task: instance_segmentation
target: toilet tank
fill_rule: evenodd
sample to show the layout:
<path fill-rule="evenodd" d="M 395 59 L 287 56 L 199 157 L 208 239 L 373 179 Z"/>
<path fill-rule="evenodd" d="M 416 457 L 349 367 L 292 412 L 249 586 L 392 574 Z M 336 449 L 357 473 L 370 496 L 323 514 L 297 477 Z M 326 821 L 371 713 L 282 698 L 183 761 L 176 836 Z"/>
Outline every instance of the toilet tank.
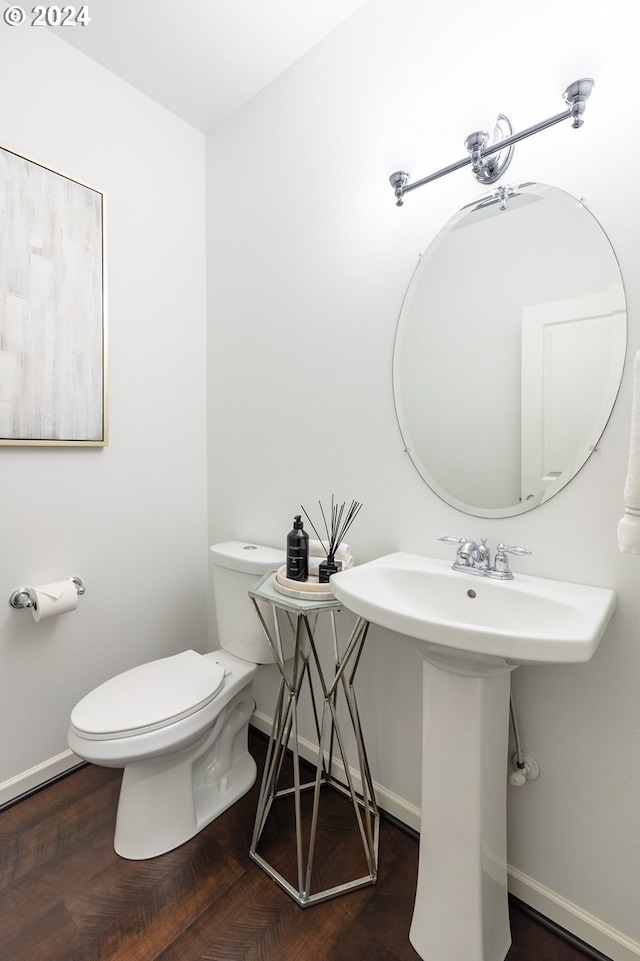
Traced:
<path fill-rule="evenodd" d="M 284 551 L 240 541 L 229 541 L 210 546 L 209 555 L 214 611 L 220 647 L 233 655 L 245 660 L 260 664 L 274 662 L 270 648 L 252 602 L 247 593 L 265 573 L 276 570 L 285 563 L 286 555 Z M 273 621 L 271 605 L 261 604 L 261 611 L 271 632 Z"/>

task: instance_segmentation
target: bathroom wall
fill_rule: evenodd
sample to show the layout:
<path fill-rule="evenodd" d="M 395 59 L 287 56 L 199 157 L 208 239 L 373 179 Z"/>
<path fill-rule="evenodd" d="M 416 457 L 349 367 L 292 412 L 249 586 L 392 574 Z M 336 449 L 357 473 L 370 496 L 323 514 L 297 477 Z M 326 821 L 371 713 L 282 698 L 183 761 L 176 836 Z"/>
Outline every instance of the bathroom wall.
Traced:
<path fill-rule="evenodd" d="M 280 546 L 301 502 L 312 512 L 319 498 L 360 499 L 365 505 L 349 539 L 360 561 L 397 549 L 449 556 L 439 534 L 465 534 L 526 545 L 534 554 L 518 564 L 531 573 L 614 587 L 619 609 L 593 661 L 584 666 L 520 669 L 513 679 L 523 745 L 540 763 L 541 777 L 509 795 L 509 857 L 514 891 L 619 961 L 638 956 L 638 581 L 640 558 L 619 554 L 615 537 L 627 461 L 632 357 L 640 347 L 638 258 L 639 136 L 629 110 L 638 77 L 636 0 L 541 2 L 492 18 L 468 0 L 453 0 L 441 10 L 410 0 L 399 10 L 390 0 L 370 0 L 358 13 L 207 139 L 208 256 L 205 276 L 204 137 L 44 30 L 0 29 L 0 141 L 107 191 L 111 445 L 104 450 L 0 447 L 0 587 L 6 599 L 16 587 L 78 573 L 88 588 L 75 613 L 39 624 L 5 604 L 0 626 L 0 802 L 68 764 L 65 736 L 70 708 L 88 689 L 119 670 L 190 645 L 202 648 L 205 635 L 206 543 L 237 536 Z M 419 253 L 453 212 L 482 191 L 465 170 L 411 194 L 402 210 L 395 208 L 387 174 L 403 166 L 418 178 L 462 156 L 464 136 L 481 126 L 491 129 L 500 110 L 520 129 L 563 109 L 560 92 L 583 74 L 597 79 L 582 131 L 561 125 L 517 146 L 509 180 L 543 180 L 584 198 L 609 235 L 620 261 L 629 309 L 629 353 L 620 397 L 597 453 L 568 488 L 539 510 L 515 519 L 484 521 L 459 514 L 430 494 L 405 455 L 392 408 L 391 355 L 397 314 Z M 387 807 L 415 826 L 420 802 L 420 671 L 409 641 L 373 628 L 360 674 L 362 712 L 374 775 Z M 205 278 L 209 282 L 209 464 L 206 478 Z M 270 714 L 273 673 L 257 685 L 259 720 Z"/>
<path fill-rule="evenodd" d="M 619 553 L 616 539 L 628 456 L 632 358 L 640 346 L 638 247 L 640 136 L 628 110 L 638 79 L 638 9 L 635 0 L 510 5 L 507 13 L 492 13 L 469 0 L 437 5 L 408 0 L 401 9 L 389 0 L 373 0 L 208 138 L 209 434 L 210 541 L 240 537 L 279 547 L 302 503 L 312 514 L 319 498 L 365 502 L 348 540 L 359 562 L 399 549 L 448 558 L 451 548 L 435 540 L 442 533 L 526 545 L 533 553 L 513 567 L 539 575 L 613 587 L 618 593 L 618 610 L 593 660 L 586 665 L 519 669 L 512 679 L 524 749 L 540 762 L 541 778 L 509 793 L 509 855 L 512 889 L 522 897 L 615 959 L 639 957 L 638 940 L 638 589 L 640 558 Z M 482 520 L 455 512 L 427 489 L 404 452 L 392 405 L 391 358 L 396 319 L 418 256 L 453 212 L 483 192 L 465 169 L 409 195 L 403 208 L 396 208 L 387 175 L 400 167 L 418 179 L 464 156 L 464 138 L 476 128 L 491 129 L 502 110 L 518 131 L 563 110 L 562 90 L 583 75 L 597 80 L 581 131 L 562 124 L 518 145 L 508 180 L 547 182 L 585 199 L 616 249 L 625 285 L 629 319 L 628 356 L 619 399 L 597 452 L 565 491 L 534 512 L 506 520 Z M 407 640 L 373 628 L 360 674 L 362 713 L 373 772 L 386 806 L 415 825 L 420 801 L 420 674 L 417 655 Z M 274 690 L 272 673 L 258 683 L 258 719 L 269 717 Z M 466 390 L 473 405 L 492 389 L 478 370 L 480 385 L 451 383 L 451 391 Z"/>
<path fill-rule="evenodd" d="M 204 136 L 146 98 L 46 30 L 0 26 L 0 142 L 105 191 L 107 205 L 110 445 L 104 449 L 0 446 L 0 803 L 68 765 L 66 734 L 72 706 L 97 683 L 130 666 L 192 646 L 202 647 L 206 637 L 207 544 L 206 539 L 206 445 Z M 25 584 L 40 584 L 74 574 L 82 577 L 87 589 L 75 612 L 36 624 L 28 611 L 13 611 L 7 602 L 13 590 Z"/>

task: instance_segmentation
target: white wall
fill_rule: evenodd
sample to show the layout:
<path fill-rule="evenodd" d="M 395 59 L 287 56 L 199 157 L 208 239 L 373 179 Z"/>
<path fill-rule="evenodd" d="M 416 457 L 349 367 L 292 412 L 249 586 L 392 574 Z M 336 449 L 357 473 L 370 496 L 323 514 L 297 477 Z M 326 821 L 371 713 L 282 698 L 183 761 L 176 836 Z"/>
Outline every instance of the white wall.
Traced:
<path fill-rule="evenodd" d="M 628 91 L 636 90 L 638 19 L 636 0 L 510 5 L 508 12 L 492 16 L 470 0 L 437 5 L 408 0 L 401 9 L 389 0 L 370 0 L 360 11 L 214 133 L 208 140 L 208 273 L 210 288 L 210 541 L 238 536 L 281 547 L 294 514 L 332 496 L 365 502 L 349 540 L 359 561 L 398 549 L 449 557 L 437 535 L 463 535 L 524 545 L 534 552 L 517 567 L 535 574 L 612 587 L 618 592 L 618 611 L 591 664 L 518 670 L 513 681 L 524 748 L 540 762 L 541 778 L 509 796 L 509 854 L 514 890 L 617 959 L 637 956 L 638 941 L 638 592 L 639 558 L 618 553 L 616 536 L 627 462 L 631 391 L 631 358 L 640 345 L 638 246 L 640 137 L 630 114 Z M 508 180 L 548 182 L 585 199 L 617 250 L 628 301 L 629 351 L 621 393 L 598 452 L 566 490 L 532 513 L 505 520 L 481 520 L 456 513 L 427 490 L 404 453 L 393 409 L 390 362 L 396 319 L 418 254 L 455 210 L 483 192 L 466 169 L 419 190 L 396 209 L 387 177 L 400 167 L 418 178 L 463 157 L 465 135 L 480 127 L 491 129 L 499 110 L 520 130 L 564 109 L 561 94 L 570 81 L 590 75 L 597 81 L 581 131 L 565 123 L 517 146 Z M 359 678 L 374 779 L 405 805 L 409 822 L 420 800 L 420 672 L 410 643 L 373 628 Z M 271 712 L 272 677 L 258 684 L 259 710 Z"/>
<path fill-rule="evenodd" d="M 15 794 L 69 762 L 64 756 L 69 715 L 74 704 L 97 683 L 131 666 L 191 645 L 203 648 L 206 636 L 206 445 L 204 137 L 45 30 L 2 27 L 0 41 L 0 141 L 13 148 L 107 192 L 110 446 L 105 449 L 0 447 L 0 801 Z M 35 624 L 29 612 L 12 610 L 7 601 L 14 588 L 56 580 L 72 573 L 83 578 L 87 591 L 74 613 Z"/>

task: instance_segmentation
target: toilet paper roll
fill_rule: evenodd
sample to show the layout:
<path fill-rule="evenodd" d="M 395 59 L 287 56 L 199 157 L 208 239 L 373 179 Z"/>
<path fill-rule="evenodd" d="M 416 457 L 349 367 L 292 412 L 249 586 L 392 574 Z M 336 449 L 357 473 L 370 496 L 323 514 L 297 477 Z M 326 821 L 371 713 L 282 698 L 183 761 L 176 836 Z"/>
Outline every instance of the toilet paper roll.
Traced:
<path fill-rule="evenodd" d="M 33 618 L 37 622 L 45 618 L 75 610 L 78 604 L 78 592 L 73 581 L 68 579 L 55 583 L 28 588 L 27 591 L 32 602 L 31 610 Z"/>

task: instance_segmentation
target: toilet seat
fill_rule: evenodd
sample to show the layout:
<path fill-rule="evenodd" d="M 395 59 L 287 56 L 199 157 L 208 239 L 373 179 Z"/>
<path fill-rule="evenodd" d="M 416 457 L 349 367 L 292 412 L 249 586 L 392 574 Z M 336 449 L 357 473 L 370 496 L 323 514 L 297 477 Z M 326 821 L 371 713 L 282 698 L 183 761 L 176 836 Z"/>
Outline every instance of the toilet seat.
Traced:
<path fill-rule="evenodd" d="M 107 681 L 92 691 L 77 704 L 71 715 L 71 728 L 80 736 L 93 740 L 129 737 L 157 730 L 168 726 L 199 711 L 215 698 L 224 685 L 225 668 L 213 659 L 189 650 L 179 654 L 150 662 L 127 671 Z"/>

